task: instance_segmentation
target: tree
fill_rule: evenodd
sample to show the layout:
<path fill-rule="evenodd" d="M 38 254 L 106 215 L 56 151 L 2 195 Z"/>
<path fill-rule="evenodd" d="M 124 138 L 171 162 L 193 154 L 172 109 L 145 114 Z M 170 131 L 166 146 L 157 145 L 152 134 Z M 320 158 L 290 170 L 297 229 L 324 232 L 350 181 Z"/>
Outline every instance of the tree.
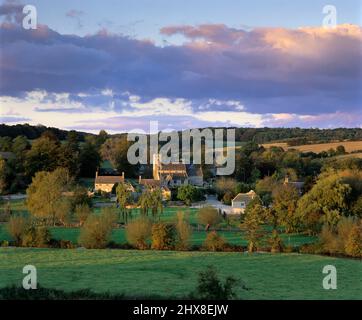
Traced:
<path fill-rule="evenodd" d="M 125 183 L 119 183 L 116 188 L 116 200 L 121 210 L 123 221 L 125 221 L 127 224 L 128 217 L 126 207 L 129 203 L 131 199 L 131 192 L 128 187 Z"/>
<path fill-rule="evenodd" d="M 271 252 L 273 253 L 282 252 L 284 247 L 283 241 L 282 240 L 279 234 L 278 230 L 274 229 L 269 239 L 269 243 L 271 246 Z"/>
<path fill-rule="evenodd" d="M 162 197 L 162 193 L 160 188 L 154 188 L 150 193 L 150 208 L 151 206 L 152 216 L 155 218 L 160 212 L 162 215 L 163 210 Z"/>
<path fill-rule="evenodd" d="M 230 178 L 226 178 L 222 177 L 216 181 L 215 187 L 219 198 L 220 200 L 226 193 L 230 193 L 235 196 L 238 185 L 238 184 L 235 179 Z"/>
<path fill-rule="evenodd" d="M 297 213 L 303 222 L 305 228 L 311 232 L 315 233 L 320 231 L 322 224 L 326 223 L 332 226 L 336 226 L 342 216 L 348 216 L 352 212 L 351 207 L 355 202 L 351 200 L 357 199 L 361 195 L 361 191 L 358 186 L 362 180 L 362 176 L 361 173 L 352 171 L 344 171 L 338 172 L 328 171 L 320 175 L 316 183 L 310 191 L 302 196 L 302 197 L 298 202 Z"/>
<path fill-rule="evenodd" d="M 14 239 L 15 243 L 19 246 L 22 242 L 22 238 L 26 229 L 28 228 L 29 224 L 29 220 L 26 218 L 22 216 L 12 216 L 6 226 L 6 228 L 10 236 Z"/>
<path fill-rule="evenodd" d="M 177 213 L 176 230 L 177 235 L 176 236 L 176 245 L 177 249 L 182 250 L 187 250 L 189 247 L 189 243 L 192 233 L 192 229 L 188 221 L 188 216 L 185 215 L 184 212 L 181 211 Z"/>
<path fill-rule="evenodd" d="M 5 160 L 4 160 L 0 158 L 0 194 L 4 194 L 4 193 L 7 189 L 7 173 L 6 164 Z"/>
<path fill-rule="evenodd" d="M 203 244 L 203 247 L 210 251 L 222 251 L 224 248 L 226 244 L 226 240 L 215 231 L 212 231 L 208 233 L 205 240 Z"/>
<path fill-rule="evenodd" d="M 27 200 L 26 202 L 29 212 L 35 217 L 43 219 L 51 219 L 53 225 L 55 225 L 59 212 L 58 207 L 62 200 L 62 193 L 67 190 L 71 180 L 67 170 L 62 168 L 58 168 L 52 172 L 38 172 L 33 179 L 31 184 L 26 191 L 27 195 Z"/>
<path fill-rule="evenodd" d="M 206 207 L 204 207 L 200 209 L 198 215 L 198 219 L 199 223 L 205 225 L 205 230 L 208 231 L 210 227 L 214 226 L 221 222 L 222 218 L 218 211 L 214 208 L 210 206 Z"/>
<path fill-rule="evenodd" d="M 58 164 L 59 152 L 60 144 L 57 140 L 51 139 L 47 136 L 43 136 L 33 142 L 31 149 L 27 152 L 26 156 L 25 165 L 26 174 L 30 177 L 34 176 L 34 174 L 40 171 L 51 171 L 55 170 Z"/>
<path fill-rule="evenodd" d="M 98 151 L 97 146 L 89 141 L 86 141 L 82 147 L 81 148 L 79 157 L 80 169 L 80 176 L 83 177 L 91 177 L 93 178 L 97 169 L 100 165 L 101 161 L 101 157 Z"/>
<path fill-rule="evenodd" d="M 297 190 L 294 186 L 290 185 L 281 185 L 273 190 L 273 204 L 272 206 L 276 213 L 278 223 L 285 228 L 286 233 L 290 233 L 296 231 L 298 224 L 298 217 L 296 213 L 297 204 L 299 199 L 299 195 Z"/>
<path fill-rule="evenodd" d="M 60 223 L 64 226 L 66 226 L 70 223 L 71 219 L 71 211 L 72 213 L 71 207 L 71 203 L 69 199 L 63 197 L 61 200 L 57 201 L 57 204 L 55 208 L 55 216 Z"/>
<path fill-rule="evenodd" d="M 152 229 L 152 249 L 161 250 L 171 250 L 174 248 L 175 244 L 175 227 L 173 224 L 169 224 L 161 222 L 153 224 Z"/>
<path fill-rule="evenodd" d="M 142 193 L 138 201 L 138 205 L 140 206 L 141 212 L 142 215 L 147 216 L 148 214 L 149 209 L 152 205 L 152 201 L 151 196 L 152 198 L 151 190 L 148 188 L 146 188 Z"/>
<path fill-rule="evenodd" d="M 197 194 L 197 188 L 191 185 L 183 185 L 178 188 L 177 197 L 180 200 L 185 202 L 187 206 L 190 206 L 192 201 L 196 198 Z"/>
<path fill-rule="evenodd" d="M 105 248 L 110 239 L 111 233 L 113 229 L 114 224 L 116 220 L 116 215 L 108 210 L 102 210 L 101 214 L 99 215 L 92 214 L 88 217 L 83 226 L 79 238 L 79 243 L 83 246 L 90 249 L 98 249 Z"/>
<path fill-rule="evenodd" d="M 353 257 L 362 257 L 362 229 L 361 225 L 357 223 L 353 225 L 352 229 L 351 229 L 347 240 L 345 246 L 345 252 L 349 255 Z"/>
<path fill-rule="evenodd" d="M 126 233 L 127 241 L 132 245 L 133 245 L 139 249 L 145 249 L 148 247 L 148 243 L 147 243 L 151 236 L 152 232 L 152 224 L 150 220 L 148 218 L 144 217 L 140 217 L 140 218 L 134 220 L 129 223 L 126 227 Z"/>
<path fill-rule="evenodd" d="M 91 211 L 90 207 L 86 204 L 78 204 L 75 208 L 75 216 L 79 222 L 80 226 L 83 226 L 84 223 L 87 219 L 91 213 Z"/>
<path fill-rule="evenodd" d="M 103 159 L 109 160 L 114 167 L 119 171 L 127 172 L 129 176 L 134 176 L 135 172 L 136 166 L 130 164 L 127 157 L 128 150 L 132 143 L 131 141 L 127 141 L 127 137 L 125 135 L 117 138 L 110 138 L 105 141 L 101 148 L 101 154 Z"/>
<path fill-rule="evenodd" d="M 244 231 L 244 235 L 248 243 L 248 252 L 254 252 L 260 245 L 265 235 L 265 232 L 262 225 L 264 221 L 265 213 L 264 209 L 259 203 L 251 207 L 248 207 L 245 213 L 245 218 L 241 226 L 241 230 Z"/>
<path fill-rule="evenodd" d="M 199 273 L 198 284 L 194 295 L 199 299 L 204 300 L 226 300 L 231 299 L 236 297 L 235 287 L 238 282 L 235 278 L 231 277 L 227 277 L 223 283 L 219 278 L 216 269 L 212 266 L 208 266 L 206 270 Z"/>
<path fill-rule="evenodd" d="M 22 237 L 22 246 L 27 247 L 38 247 L 43 248 L 48 246 L 51 238 L 49 230 L 45 227 L 41 226 L 37 226 L 33 224 L 31 224 L 25 231 Z"/>

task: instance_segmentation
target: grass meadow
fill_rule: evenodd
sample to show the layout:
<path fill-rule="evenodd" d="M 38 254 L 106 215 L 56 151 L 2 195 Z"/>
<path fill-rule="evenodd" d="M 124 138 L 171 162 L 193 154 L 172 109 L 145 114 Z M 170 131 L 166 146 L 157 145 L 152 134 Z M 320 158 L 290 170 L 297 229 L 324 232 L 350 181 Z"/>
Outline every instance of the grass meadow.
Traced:
<path fill-rule="evenodd" d="M 243 290 L 241 284 L 237 288 L 238 299 L 362 299 L 362 262 L 357 260 L 334 258 L 314 255 L 258 253 L 254 254 L 240 253 L 179 252 L 165 251 L 114 250 L 109 249 L 99 250 L 71 249 L 66 250 L 55 249 L 0 248 L 0 287 L 11 285 L 20 286 L 23 277 L 22 268 L 27 264 L 31 264 L 37 267 L 39 283 L 42 287 L 60 289 L 71 291 L 87 288 L 98 293 L 108 292 L 113 293 L 122 293 L 137 297 L 157 295 L 167 298 L 184 296 L 194 290 L 197 280 L 197 274 L 209 265 L 215 266 L 222 277 L 233 276 L 243 281 L 249 290 Z M 325 290 L 322 286 L 323 275 L 322 270 L 324 266 L 331 264 L 337 268 L 337 290 Z"/>

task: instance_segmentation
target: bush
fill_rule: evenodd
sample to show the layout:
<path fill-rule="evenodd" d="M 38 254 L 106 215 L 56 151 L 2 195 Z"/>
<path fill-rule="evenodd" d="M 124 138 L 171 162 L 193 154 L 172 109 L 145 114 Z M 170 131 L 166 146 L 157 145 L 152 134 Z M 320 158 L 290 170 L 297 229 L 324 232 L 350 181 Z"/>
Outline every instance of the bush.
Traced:
<path fill-rule="evenodd" d="M 186 250 L 189 248 L 190 244 L 190 240 L 192 232 L 192 231 L 191 227 L 187 220 L 183 212 L 179 212 L 177 213 L 176 232 L 176 248 L 179 250 Z"/>
<path fill-rule="evenodd" d="M 200 209 L 198 215 L 198 219 L 199 223 L 205 225 L 205 229 L 207 230 L 212 226 L 214 226 L 221 222 L 222 218 L 221 216 L 215 208 L 208 206 L 210 207 L 204 207 Z"/>
<path fill-rule="evenodd" d="M 223 283 L 219 278 L 215 268 L 209 265 L 206 270 L 199 273 L 198 282 L 196 292 L 192 294 L 193 298 L 204 300 L 228 300 L 236 297 L 235 287 L 239 281 L 232 277 L 227 277 Z M 242 287 L 246 290 L 245 286 Z"/>
<path fill-rule="evenodd" d="M 129 243 L 141 250 L 149 248 L 148 247 L 147 241 L 150 239 L 152 231 L 152 226 L 151 222 L 148 218 L 144 217 L 142 217 L 137 219 L 130 222 L 126 227 L 126 237 Z"/>
<path fill-rule="evenodd" d="M 21 216 L 12 216 L 9 221 L 6 227 L 8 232 L 11 237 L 15 242 L 16 245 L 21 245 L 22 239 L 23 236 L 25 231 L 28 227 L 29 225 L 29 220 Z"/>
<path fill-rule="evenodd" d="M 92 249 L 96 249 L 105 248 L 110 238 L 113 227 L 116 220 L 116 216 L 106 210 L 102 210 L 102 214 L 98 215 L 93 214 L 88 217 L 83 226 L 79 238 L 79 243 L 86 248 Z"/>
<path fill-rule="evenodd" d="M 1 243 L 1 247 L 8 247 L 9 246 L 9 242 L 7 240 L 3 240 Z"/>
<path fill-rule="evenodd" d="M 269 240 L 269 243 L 271 247 L 271 251 L 272 253 L 276 253 L 283 252 L 284 245 L 282 240 L 277 230 L 273 230 L 272 234 Z"/>
<path fill-rule="evenodd" d="M 175 244 L 175 229 L 174 225 L 170 224 L 163 223 L 161 222 L 162 223 L 157 223 L 152 226 L 152 249 L 161 250 L 170 250 L 174 248 Z"/>
<path fill-rule="evenodd" d="M 361 226 L 356 224 L 352 228 L 349 234 L 349 236 L 346 242 L 345 247 L 345 253 L 353 257 L 362 257 L 362 230 Z"/>
<path fill-rule="evenodd" d="M 226 242 L 224 238 L 219 235 L 218 235 L 216 231 L 213 231 L 208 233 L 206 238 L 203 244 L 203 247 L 210 251 L 221 251 L 225 248 L 226 244 Z"/>
<path fill-rule="evenodd" d="M 90 207 L 86 204 L 80 204 L 75 207 L 75 216 L 80 226 L 84 226 L 83 225 L 91 213 Z"/>
<path fill-rule="evenodd" d="M 341 254 L 348 255 L 354 257 L 360 257 L 362 250 L 362 235 L 361 221 L 357 219 L 353 218 L 348 218 L 344 217 L 338 222 L 336 229 L 326 225 L 324 225 L 319 237 L 321 246 L 324 253 L 333 254 Z"/>
<path fill-rule="evenodd" d="M 45 227 L 40 227 L 32 225 L 26 229 L 22 238 L 22 246 L 27 247 L 37 247 L 41 248 L 48 247 L 50 240 L 50 234 L 49 230 Z"/>

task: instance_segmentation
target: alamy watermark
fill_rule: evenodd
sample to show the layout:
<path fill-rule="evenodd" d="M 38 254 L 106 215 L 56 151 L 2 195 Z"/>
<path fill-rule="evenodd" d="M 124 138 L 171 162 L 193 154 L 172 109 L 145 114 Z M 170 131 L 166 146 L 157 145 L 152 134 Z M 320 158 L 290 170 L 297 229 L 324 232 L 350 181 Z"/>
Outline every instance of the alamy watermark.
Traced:
<path fill-rule="evenodd" d="M 204 153 L 204 164 L 216 166 L 216 175 L 230 175 L 234 173 L 235 167 L 235 129 L 228 128 L 228 129 L 217 128 L 212 130 L 208 128 L 200 130 L 199 129 L 185 130 L 180 133 L 176 131 L 168 132 L 159 132 L 158 127 L 158 121 L 150 121 L 150 130 L 148 134 L 143 130 L 134 130 L 127 134 L 127 140 L 136 142 L 128 149 L 127 157 L 130 164 L 148 164 L 148 155 L 151 163 L 153 163 L 155 154 L 162 164 L 176 164 L 180 163 L 187 164 L 202 164 L 202 153 Z M 165 143 L 159 149 L 159 142 Z M 151 138 L 148 144 L 148 136 Z"/>
<path fill-rule="evenodd" d="M 322 13 L 325 15 L 323 19 L 323 23 L 322 23 L 324 28 L 336 28 L 337 24 L 337 10 L 335 6 L 333 5 L 325 5 L 322 10 Z"/>
<path fill-rule="evenodd" d="M 328 274 L 323 278 L 322 285 L 325 290 L 329 290 L 331 289 L 336 290 L 337 288 L 337 270 L 335 266 L 331 265 L 325 265 L 322 271 L 324 275 L 325 274 Z"/>
<path fill-rule="evenodd" d="M 23 269 L 23 274 L 27 274 L 26 275 L 23 279 L 22 284 L 24 289 L 27 290 L 33 289 L 33 290 L 37 289 L 37 271 L 35 266 L 31 265 L 25 265 Z"/>

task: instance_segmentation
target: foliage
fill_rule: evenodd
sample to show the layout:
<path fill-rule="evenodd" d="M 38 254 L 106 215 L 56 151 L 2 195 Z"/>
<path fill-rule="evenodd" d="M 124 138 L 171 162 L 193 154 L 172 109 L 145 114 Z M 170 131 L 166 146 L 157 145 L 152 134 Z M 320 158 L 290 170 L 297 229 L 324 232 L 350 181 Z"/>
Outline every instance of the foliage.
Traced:
<path fill-rule="evenodd" d="M 198 299 L 205 300 L 228 300 L 236 297 L 235 288 L 238 282 L 235 278 L 230 276 L 225 279 L 224 283 L 220 280 L 216 270 L 213 266 L 208 266 L 206 270 L 199 273 L 198 282 L 195 294 L 194 294 Z"/>
<path fill-rule="evenodd" d="M 203 244 L 203 247 L 210 251 L 222 251 L 225 247 L 226 243 L 225 239 L 221 236 L 215 231 L 212 231 L 208 233 L 205 240 Z"/>
<path fill-rule="evenodd" d="M 215 226 L 221 222 L 222 218 L 218 211 L 214 208 L 210 206 L 206 207 L 204 207 L 200 209 L 198 215 L 198 219 L 199 223 L 205 225 L 205 229 L 209 231 L 209 228 Z"/>
<path fill-rule="evenodd" d="M 235 179 L 222 177 L 216 181 L 215 188 L 219 198 L 221 199 L 226 193 L 228 193 L 232 194 L 233 197 L 234 195 L 235 197 L 238 186 L 238 184 Z"/>
<path fill-rule="evenodd" d="M 362 232 L 361 221 L 355 218 L 349 217 L 343 217 L 334 228 L 326 224 L 324 225 L 320 234 L 320 242 L 322 246 L 323 252 L 331 254 L 344 254 L 349 255 L 353 257 L 362 257 Z"/>
<path fill-rule="evenodd" d="M 134 246 L 142 250 L 148 248 L 148 243 L 147 243 L 151 236 L 152 232 L 152 224 L 150 220 L 148 218 L 144 217 L 140 217 L 140 218 L 134 220 L 128 223 L 126 227 L 126 233 L 127 241 Z"/>
<path fill-rule="evenodd" d="M 299 199 L 299 195 L 297 189 L 292 185 L 286 184 L 288 185 L 280 185 L 273 190 L 273 202 L 272 207 L 275 211 L 277 216 L 277 220 L 279 225 L 285 228 L 286 233 L 289 233 L 297 231 L 299 221 L 298 217 L 295 212 L 296 212 L 297 204 Z"/>
<path fill-rule="evenodd" d="M 184 201 L 187 206 L 190 206 L 192 201 L 193 202 L 199 200 L 200 200 L 201 197 L 199 189 L 197 187 L 190 185 L 183 185 L 178 188 L 177 197 L 179 200 Z"/>
<path fill-rule="evenodd" d="M 350 215 L 353 210 L 351 209 L 362 194 L 362 173 L 350 170 L 344 171 L 328 171 L 320 175 L 314 187 L 299 200 L 298 204 L 297 213 L 301 218 L 306 229 L 314 233 L 319 231 L 323 223 L 326 223 L 331 226 L 336 226 L 341 217 Z"/>
<path fill-rule="evenodd" d="M 152 249 L 161 250 L 171 250 L 174 248 L 175 244 L 175 236 L 176 238 L 175 230 L 175 226 L 172 224 L 168 224 L 161 222 L 153 224 L 152 229 Z"/>
<path fill-rule="evenodd" d="M 26 218 L 22 216 L 12 216 L 6 226 L 9 234 L 14 240 L 16 244 L 17 245 L 21 245 L 22 238 L 26 229 L 28 228 L 29 224 L 29 220 Z"/>
<path fill-rule="evenodd" d="M 190 244 L 190 240 L 192 233 L 192 229 L 188 221 L 188 217 L 181 211 L 177 213 L 176 230 L 176 248 L 180 250 L 186 250 L 189 248 Z"/>
<path fill-rule="evenodd" d="M 107 139 L 101 147 L 101 155 L 104 160 L 109 160 L 114 167 L 119 171 L 127 172 L 128 176 L 132 177 L 135 176 L 135 172 L 136 168 L 135 166 L 130 164 L 127 157 L 128 150 L 132 143 L 131 141 L 127 141 L 127 136 L 122 136 L 120 137 Z"/>
<path fill-rule="evenodd" d="M 80 204 L 75 207 L 75 216 L 78 221 L 79 221 L 79 225 L 82 226 L 87 219 L 91 213 L 91 211 L 90 207 L 86 204 Z"/>
<path fill-rule="evenodd" d="M 25 230 L 23 235 L 22 238 L 22 246 L 27 247 L 40 247 L 38 248 L 48 247 L 50 240 L 50 234 L 49 230 L 45 227 L 41 226 L 36 226 L 32 224 Z"/>
<path fill-rule="evenodd" d="M 91 214 L 87 219 L 82 227 L 81 232 L 79 238 L 79 243 L 83 246 L 90 249 L 105 248 L 109 241 L 114 224 L 116 221 L 116 217 L 115 213 L 110 210 L 105 210 L 103 209 L 100 215 Z"/>
<path fill-rule="evenodd" d="M 272 232 L 271 236 L 269 239 L 269 243 L 271 247 L 271 252 L 274 253 L 283 252 L 284 245 L 282 240 L 277 230 L 275 228 Z"/>
<path fill-rule="evenodd" d="M 51 219 L 53 225 L 59 217 L 59 213 L 58 207 L 63 200 L 62 197 L 62 193 L 69 187 L 70 179 L 67 169 L 59 168 L 51 172 L 47 172 L 41 171 L 36 174 L 27 190 L 27 207 L 30 213 L 35 217 L 45 219 Z"/>
<path fill-rule="evenodd" d="M 248 207 L 245 213 L 245 217 L 243 222 L 240 227 L 243 232 L 244 230 L 244 235 L 248 243 L 248 251 L 253 252 L 257 250 L 258 246 L 260 246 L 262 240 L 265 235 L 265 232 L 262 226 L 265 216 L 265 209 L 259 204 L 255 204 L 254 206 Z"/>

